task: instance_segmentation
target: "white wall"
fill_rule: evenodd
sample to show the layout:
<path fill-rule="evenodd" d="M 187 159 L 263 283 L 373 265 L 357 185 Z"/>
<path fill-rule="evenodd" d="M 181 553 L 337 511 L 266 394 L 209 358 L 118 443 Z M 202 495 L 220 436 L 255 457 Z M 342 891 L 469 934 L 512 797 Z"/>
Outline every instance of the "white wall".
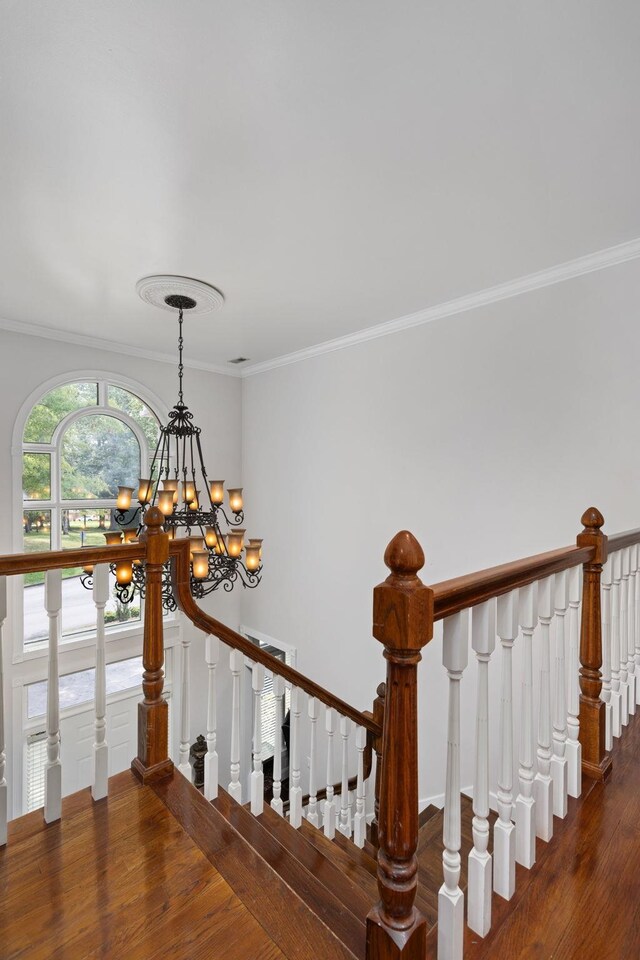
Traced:
<path fill-rule="evenodd" d="M 10 455 L 12 434 L 18 412 L 28 396 L 44 382 L 57 375 L 85 370 L 100 371 L 137 381 L 162 400 L 168 409 L 174 404 L 177 394 L 177 371 L 172 365 L 39 338 L 0 331 L 0 450 L 4 451 L 0 463 L 0 553 L 13 552 L 12 531 L 14 497 Z M 185 379 L 185 399 L 194 414 L 195 422 L 203 428 L 202 438 L 205 461 L 211 476 L 222 476 L 229 485 L 239 485 L 241 474 L 241 387 L 238 379 L 187 368 Z M 44 678 L 46 674 L 46 658 L 12 664 L 14 622 L 9 617 L 5 633 L 5 690 L 7 710 L 8 779 L 18 768 L 13 744 L 20 724 L 20 703 L 10 707 L 11 698 L 21 698 L 21 684 Z M 192 690 L 191 741 L 199 733 L 206 732 L 206 670 L 204 666 L 204 635 L 187 623 L 185 635 L 191 636 Z M 236 629 L 240 622 L 240 591 L 229 594 L 221 592 L 201 602 L 204 608 Z M 93 649 L 89 647 L 72 653 L 64 651 L 61 657 L 61 673 L 93 665 Z M 180 651 L 178 647 L 174 652 L 174 716 L 178 716 Z M 220 676 L 223 697 L 227 686 L 227 658 L 223 655 Z M 142 649 L 140 639 L 118 647 L 118 657 L 134 654 L 125 652 L 125 646 Z M 229 753 L 225 738 L 220 738 L 221 767 Z"/>
<path fill-rule="evenodd" d="M 636 261 L 427 325 L 248 378 L 243 383 L 243 475 L 253 531 L 265 538 L 263 587 L 243 597 L 243 621 L 298 648 L 298 668 L 360 708 L 368 708 L 384 671 L 380 646 L 371 636 L 371 588 L 387 574 L 381 560 L 388 540 L 401 528 L 413 530 L 428 556 L 422 579 L 431 582 L 575 541 L 582 511 L 592 503 L 602 509 L 611 532 L 639 525 L 638 367 L 640 336 L 636 305 L 640 302 L 640 264 Z M 427 650 L 420 673 L 422 798 L 443 789 L 445 708 L 439 635 Z M 473 706 L 473 673 L 468 674 L 462 701 Z M 462 750 L 470 776 L 470 730 Z"/>

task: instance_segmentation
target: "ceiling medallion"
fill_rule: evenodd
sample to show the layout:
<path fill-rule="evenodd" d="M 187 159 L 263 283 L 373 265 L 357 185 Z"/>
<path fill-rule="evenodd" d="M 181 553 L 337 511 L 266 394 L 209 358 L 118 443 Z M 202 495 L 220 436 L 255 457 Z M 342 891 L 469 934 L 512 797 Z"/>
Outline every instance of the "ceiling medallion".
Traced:
<path fill-rule="evenodd" d="M 172 311 L 176 309 L 175 302 L 169 302 L 179 296 L 185 297 L 192 301 L 194 306 L 182 309 L 188 309 L 194 314 L 211 312 L 222 307 L 225 301 L 224 295 L 217 289 L 211 285 L 202 281 L 185 277 L 168 275 L 154 275 L 141 278 L 136 285 L 136 291 L 143 301 L 153 306 Z"/>

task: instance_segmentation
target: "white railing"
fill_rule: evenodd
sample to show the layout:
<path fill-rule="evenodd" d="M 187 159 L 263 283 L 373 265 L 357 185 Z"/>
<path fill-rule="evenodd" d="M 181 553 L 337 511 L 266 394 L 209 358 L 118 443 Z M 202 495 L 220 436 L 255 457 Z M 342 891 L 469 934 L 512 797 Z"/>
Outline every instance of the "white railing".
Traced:
<path fill-rule="evenodd" d="M 43 815 L 46 823 L 53 823 L 62 817 L 63 777 L 60 728 L 60 654 L 62 599 L 62 571 L 58 569 L 45 570 L 44 608 L 48 619 L 47 652 L 47 688 L 45 714 L 46 722 L 46 760 L 44 768 L 44 802 Z M 91 794 L 95 802 L 108 795 L 109 747 L 107 742 L 106 703 L 106 669 L 105 610 L 109 597 L 109 565 L 104 563 L 95 566 L 93 574 L 93 599 L 95 607 L 95 650 L 93 767 L 90 786 Z M 0 847 L 7 842 L 8 797 L 4 691 L 4 667 L 5 655 L 3 629 L 7 614 L 7 577 L 0 577 Z"/>
<path fill-rule="evenodd" d="M 472 775 L 473 819 L 473 846 L 468 859 L 467 924 L 479 937 L 487 936 L 492 924 L 492 894 L 511 900 L 516 890 L 516 862 L 530 870 L 536 860 L 536 840 L 552 841 L 554 817 L 566 818 L 569 796 L 579 796 L 581 787 L 578 680 L 582 567 L 576 566 L 443 618 L 443 662 L 448 680 L 449 698 L 443 841 L 443 883 L 439 897 L 438 926 L 438 960 L 461 960 L 464 934 L 464 895 L 459 885 L 461 832 L 460 688 L 471 645 L 477 668 L 475 752 Z M 499 641 L 500 701 L 492 704 L 489 698 L 491 664 L 496 642 Z M 493 853 L 489 853 L 490 785 L 495 785 L 494 804 L 498 814 L 493 827 Z M 495 770 L 490 767 L 492 728 L 498 728 Z M 520 671 L 516 683 L 513 676 L 514 663 Z"/>
<path fill-rule="evenodd" d="M 602 675 L 603 679 L 601 697 L 605 704 L 606 715 L 605 742 L 607 751 L 612 748 L 614 740 L 620 738 L 640 700 L 640 565 L 640 549 L 638 543 L 610 553 L 604 566 L 602 577 L 602 638 L 603 660 Z"/>
<path fill-rule="evenodd" d="M 204 766 L 204 795 L 209 801 L 218 797 L 219 779 L 238 803 L 244 803 L 245 797 L 241 764 L 242 673 L 245 662 L 251 669 L 252 729 L 250 770 L 248 774 L 250 811 L 260 817 L 265 807 L 265 787 L 262 734 L 262 696 L 266 678 L 270 678 L 275 704 L 272 796 L 269 802 L 272 809 L 298 830 L 304 820 L 332 840 L 338 832 L 362 849 L 367 837 L 367 793 L 370 777 L 365 779 L 366 728 L 336 710 L 259 663 L 252 662 L 238 649 L 229 648 L 232 701 L 229 722 L 223 732 L 229 736 L 230 748 L 229 780 L 218 770 L 217 687 L 218 638 L 207 635 L 206 657 L 209 674 L 207 716 L 207 749 Z M 290 733 L 288 757 L 283 736 L 285 698 L 289 702 Z M 318 801 L 318 775 L 323 767 L 326 771 L 325 798 Z M 288 801 L 283 803 L 283 761 L 288 761 Z M 355 790 L 348 774 L 356 768 Z M 185 774 L 192 780 L 191 769 Z"/>

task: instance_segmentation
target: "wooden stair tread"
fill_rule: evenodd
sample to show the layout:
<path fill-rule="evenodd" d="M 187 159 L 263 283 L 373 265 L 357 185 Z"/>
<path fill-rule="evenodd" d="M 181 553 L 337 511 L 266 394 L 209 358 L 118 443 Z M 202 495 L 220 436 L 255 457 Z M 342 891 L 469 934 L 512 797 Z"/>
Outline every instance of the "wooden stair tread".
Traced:
<path fill-rule="evenodd" d="M 418 879 L 421 895 L 428 891 L 428 900 L 437 906 L 438 891 L 442 885 L 442 854 L 444 847 L 442 840 L 442 831 L 444 820 L 444 809 L 439 811 L 427 821 L 418 834 Z M 462 794 L 460 798 L 461 826 L 461 845 L 460 850 L 461 866 L 459 887 L 464 891 L 467 887 L 467 862 L 470 850 L 473 846 L 473 803 L 470 798 Z M 496 814 L 492 812 L 489 815 L 489 822 L 492 826 L 496 819 Z M 490 838 L 488 851 L 491 852 L 492 846 Z"/>
<path fill-rule="evenodd" d="M 367 898 L 369 909 L 378 902 L 379 896 L 377 884 L 377 866 L 374 860 L 340 834 L 341 838 L 352 848 L 353 852 L 339 842 L 327 838 L 322 831 L 303 819 L 301 830 L 303 836 L 329 859 L 355 884 L 362 890 Z"/>
<path fill-rule="evenodd" d="M 341 876 L 333 864 L 326 860 L 287 823 L 269 808 L 269 813 L 257 818 L 232 799 L 223 789 L 219 788 L 218 798 L 211 802 L 211 807 L 218 811 L 250 845 L 253 849 L 322 922 L 326 928 L 356 957 L 364 958 L 365 942 L 365 929 L 364 918 L 360 919 L 345 904 L 346 897 L 338 896 L 332 891 L 336 888 L 325 886 L 323 880 L 332 879 L 337 886 L 348 884 L 350 895 L 356 892 L 347 879 Z M 273 823 L 269 814 L 278 819 L 279 824 Z M 282 834 L 281 827 L 286 828 L 287 834 Z M 307 849 L 302 849 L 300 839 Z"/>
<path fill-rule="evenodd" d="M 419 813 L 418 821 L 419 829 L 425 825 L 429 820 L 440 812 L 440 808 L 432 804 L 430 804 Z"/>
<path fill-rule="evenodd" d="M 172 778 L 152 785 L 154 791 L 166 805 L 185 831 L 202 851 L 289 960 L 314 960 L 319 956 L 331 960 L 363 960 L 365 948 L 364 926 L 314 877 L 251 815 L 220 789 L 218 800 L 210 803 L 181 775 L 176 772 Z"/>
<path fill-rule="evenodd" d="M 343 867 L 331 853 L 313 844 L 305 833 L 292 827 L 288 821 L 277 813 L 270 806 L 265 805 L 263 813 L 256 820 L 265 828 L 320 882 L 341 901 L 354 917 L 364 924 L 368 913 L 375 901 L 368 897 L 356 879 L 355 883 Z M 316 830 L 309 824 L 303 819 L 303 823 L 312 830 Z"/>

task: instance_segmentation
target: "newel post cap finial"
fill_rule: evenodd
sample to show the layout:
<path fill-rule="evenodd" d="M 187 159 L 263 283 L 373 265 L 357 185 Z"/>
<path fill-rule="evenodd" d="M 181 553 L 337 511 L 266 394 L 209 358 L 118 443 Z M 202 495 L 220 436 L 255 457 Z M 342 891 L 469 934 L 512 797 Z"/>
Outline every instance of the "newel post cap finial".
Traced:
<path fill-rule="evenodd" d="M 590 507 L 582 514 L 581 521 L 585 528 L 585 532 L 593 530 L 599 530 L 604 524 L 605 520 L 601 512 L 595 507 Z"/>
<path fill-rule="evenodd" d="M 593 563 L 604 564 L 607 558 L 607 536 L 602 532 L 601 528 L 605 522 L 603 515 L 596 507 L 589 507 L 583 514 L 581 518 L 583 529 L 577 538 L 577 545 L 580 547 L 594 547 Z"/>
<path fill-rule="evenodd" d="M 384 557 L 384 562 L 391 572 L 385 581 L 374 588 L 373 621 L 373 635 L 390 650 L 419 652 L 433 637 L 433 591 L 422 583 L 417 574 L 424 564 L 425 558 L 422 548 L 416 538 L 408 531 L 400 531 L 388 544 Z"/>
<path fill-rule="evenodd" d="M 426 557 L 420 544 L 410 531 L 405 530 L 397 533 L 389 543 L 384 554 L 384 561 L 391 573 L 400 578 L 413 578 L 424 565 Z"/>
<path fill-rule="evenodd" d="M 147 543 L 147 562 L 155 564 L 163 564 L 169 559 L 169 539 L 167 534 L 163 532 L 164 515 L 157 506 L 149 506 L 144 515 L 144 527 L 139 536 L 139 541 Z"/>
<path fill-rule="evenodd" d="M 149 506 L 144 514 L 144 527 L 151 531 L 157 532 L 157 528 L 161 528 L 164 522 L 164 515 L 157 506 Z"/>

